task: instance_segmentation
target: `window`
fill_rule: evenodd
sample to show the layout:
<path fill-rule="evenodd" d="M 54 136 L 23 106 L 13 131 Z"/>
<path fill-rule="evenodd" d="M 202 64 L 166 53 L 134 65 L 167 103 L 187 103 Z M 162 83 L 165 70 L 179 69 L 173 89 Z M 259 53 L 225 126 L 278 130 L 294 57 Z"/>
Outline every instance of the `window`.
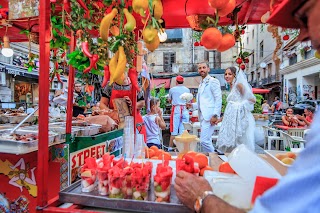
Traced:
<path fill-rule="evenodd" d="M 313 49 L 310 50 L 305 52 L 304 57 L 306 59 L 312 58 L 314 55 L 315 50 Z"/>
<path fill-rule="evenodd" d="M 251 59 L 252 65 L 254 65 L 254 64 L 255 60 L 254 62 L 255 58 L 255 53 L 253 52 Z"/>
<path fill-rule="evenodd" d="M 165 43 L 169 43 L 182 42 L 183 37 L 183 33 L 182 29 L 167 29 L 166 31 L 167 37 L 167 41 L 166 39 Z"/>
<path fill-rule="evenodd" d="M 249 37 L 247 37 L 247 46 L 249 43 Z"/>
<path fill-rule="evenodd" d="M 254 28 L 252 31 L 252 40 L 254 40 Z"/>
<path fill-rule="evenodd" d="M 297 56 L 294 52 L 294 55 L 293 53 L 289 59 L 289 65 L 293 65 L 293 64 L 297 63 Z"/>
<path fill-rule="evenodd" d="M 260 80 L 260 72 L 258 72 L 257 75 L 257 80 Z"/>
<path fill-rule="evenodd" d="M 176 61 L 176 53 L 174 52 L 164 52 L 163 55 L 163 63 L 164 67 L 163 68 L 165 72 L 172 72 L 172 67 L 173 63 L 177 62 Z"/>
<path fill-rule="evenodd" d="M 263 58 L 264 46 L 263 41 L 261 41 L 260 46 L 260 58 Z"/>
<path fill-rule="evenodd" d="M 251 80 L 253 83 L 254 79 L 254 72 L 251 72 Z"/>

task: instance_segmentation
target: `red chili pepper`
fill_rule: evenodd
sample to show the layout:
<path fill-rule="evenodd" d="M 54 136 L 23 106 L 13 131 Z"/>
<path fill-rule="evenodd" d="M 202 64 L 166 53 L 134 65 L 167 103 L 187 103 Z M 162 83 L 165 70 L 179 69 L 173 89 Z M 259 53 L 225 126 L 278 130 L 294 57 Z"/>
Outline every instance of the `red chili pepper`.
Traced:
<path fill-rule="evenodd" d="M 69 0 L 65 0 L 63 1 L 64 9 L 67 13 L 68 13 L 72 12 L 71 11 L 70 1 Z"/>
<path fill-rule="evenodd" d="M 88 67 L 83 71 L 84 75 L 85 73 L 89 73 L 91 71 L 92 67 L 91 63 L 92 64 L 91 62 L 89 66 L 90 67 Z"/>
<path fill-rule="evenodd" d="M 128 74 L 129 77 L 131 81 L 133 88 L 137 90 L 138 91 L 140 91 L 140 88 L 138 84 L 138 77 L 137 72 L 135 68 L 130 68 Z"/>
<path fill-rule="evenodd" d="M 92 64 L 93 62 L 92 67 L 97 70 L 98 68 L 97 67 L 97 63 L 99 59 L 99 55 L 95 54 L 92 56 Z"/>
<path fill-rule="evenodd" d="M 90 58 L 92 58 L 93 55 L 90 53 L 89 48 L 89 44 L 86 40 L 85 42 L 82 42 L 82 48 L 84 55 Z"/>
<path fill-rule="evenodd" d="M 53 72 L 49 81 L 50 81 L 51 84 L 52 82 L 53 81 L 55 76 L 54 72 Z"/>
<path fill-rule="evenodd" d="M 61 56 L 61 58 L 64 58 L 66 54 L 66 52 L 63 52 Z"/>
<path fill-rule="evenodd" d="M 87 73 L 91 71 L 92 67 L 93 68 L 97 70 L 98 69 L 97 66 L 97 62 L 99 58 L 100 57 L 96 54 L 94 54 L 90 59 L 89 57 L 90 63 L 89 67 L 86 68 L 83 72 L 83 73 Z"/>
<path fill-rule="evenodd" d="M 55 62 L 55 69 L 58 70 L 59 69 L 59 65 L 58 62 Z"/>
<path fill-rule="evenodd" d="M 104 88 L 107 84 L 110 78 L 110 73 L 109 66 L 107 65 L 105 66 L 104 67 L 104 76 L 103 81 L 101 85 L 102 88 Z"/>
<path fill-rule="evenodd" d="M 90 14 L 89 10 L 86 5 L 82 0 L 76 0 L 80 5 L 86 12 L 85 14 L 85 18 L 89 19 L 90 18 Z"/>
<path fill-rule="evenodd" d="M 57 72 L 56 71 L 56 76 L 58 81 L 61 83 L 63 83 L 63 81 L 62 81 L 59 73 Z"/>

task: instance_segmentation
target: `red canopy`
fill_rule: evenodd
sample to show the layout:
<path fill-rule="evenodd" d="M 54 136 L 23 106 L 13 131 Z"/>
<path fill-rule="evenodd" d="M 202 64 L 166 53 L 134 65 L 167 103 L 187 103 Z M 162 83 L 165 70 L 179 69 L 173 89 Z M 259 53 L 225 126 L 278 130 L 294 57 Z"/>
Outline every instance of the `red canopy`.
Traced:
<path fill-rule="evenodd" d="M 253 88 L 252 87 L 252 92 L 255 94 L 266 94 L 270 92 L 271 91 L 267 89 Z"/>
<path fill-rule="evenodd" d="M 186 18 L 187 15 L 195 15 L 214 14 L 214 10 L 208 4 L 208 0 L 162 0 L 163 5 L 164 9 L 164 14 L 162 18 L 165 20 L 165 27 L 169 29 L 172 28 L 189 28 L 190 26 Z M 260 19 L 262 15 L 266 13 L 269 9 L 270 0 L 237 0 L 237 5 L 242 7 L 238 14 L 239 20 L 239 24 L 245 23 L 250 24 L 261 23 Z M 27 41 L 27 37 L 19 32 L 23 29 L 29 29 L 32 25 L 32 32 L 39 32 L 38 23 L 38 17 L 22 20 L 11 20 L 12 26 L 8 28 L 8 35 L 11 42 Z M 219 25 L 223 25 L 232 24 L 231 18 L 224 17 L 219 20 Z M 0 4 L 4 8 L 8 8 L 8 0 L 0 0 Z M 143 25 L 140 20 L 137 20 L 138 27 L 142 28 Z M 5 30 L 0 30 L 0 37 L 3 37 L 5 33 Z M 94 32 L 92 33 L 95 35 L 98 33 Z"/>

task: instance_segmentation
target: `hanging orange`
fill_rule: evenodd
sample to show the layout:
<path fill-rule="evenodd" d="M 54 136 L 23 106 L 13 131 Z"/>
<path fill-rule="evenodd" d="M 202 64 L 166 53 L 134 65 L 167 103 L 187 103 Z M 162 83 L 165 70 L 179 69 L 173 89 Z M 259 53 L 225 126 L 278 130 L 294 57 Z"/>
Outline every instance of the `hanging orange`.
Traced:
<path fill-rule="evenodd" d="M 223 8 L 219 10 L 218 11 L 218 15 L 221 17 L 227 16 L 230 13 L 235 9 L 236 5 L 236 0 L 230 0 L 227 5 Z"/>
<path fill-rule="evenodd" d="M 228 5 L 229 0 L 208 0 L 208 3 L 210 7 L 217 9 L 221 9 L 225 7 L 226 7 L 227 3 Z"/>
<path fill-rule="evenodd" d="M 235 45 L 235 37 L 231 34 L 228 33 L 228 34 L 223 35 L 220 45 L 217 50 L 220 52 L 221 52 L 225 51 L 229 49 Z"/>
<path fill-rule="evenodd" d="M 222 35 L 220 31 L 216 28 L 212 27 L 211 28 L 207 28 L 203 33 L 202 37 L 201 38 L 201 43 L 206 49 L 210 50 L 217 49 L 220 45 L 222 37 Z"/>

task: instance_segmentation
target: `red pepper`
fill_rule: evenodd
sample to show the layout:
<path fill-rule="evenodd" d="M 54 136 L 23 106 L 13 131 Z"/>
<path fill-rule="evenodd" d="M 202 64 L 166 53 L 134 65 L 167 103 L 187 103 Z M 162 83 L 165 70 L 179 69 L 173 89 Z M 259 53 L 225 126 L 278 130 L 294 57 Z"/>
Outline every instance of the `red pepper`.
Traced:
<path fill-rule="evenodd" d="M 67 13 L 68 13 L 72 12 L 71 11 L 70 1 L 69 0 L 65 0 L 63 1 L 64 9 Z"/>
<path fill-rule="evenodd" d="M 102 88 L 104 88 L 107 84 L 110 78 L 110 73 L 109 66 L 107 65 L 105 66 L 104 67 L 104 76 L 103 81 L 101 85 Z"/>
<path fill-rule="evenodd" d="M 89 19 L 90 18 L 90 14 L 89 10 L 86 5 L 82 0 L 76 0 L 80 5 L 86 12 L 85 14 L 85 18 Z"/>
<path fill-rule="evenodd" d="M 58 70 L 59 69 L 59 65 L 58 62 L 55 62 L 55 70 Z"/>
<path fill-rule="evenodd" d="M 91 71 L 92 67 L 93 68 L 97 70 L 98 69 L 97 67 L 97 63 L 99 59 L 99 56 L 96 54 L 94 54 L 90 59 L 89 57 L 90 63 L 89 67 L 86 68 L 83 72 L 83 73 L 87 73 Z"/>
<path fill-rule="evenodd" d="M 93 55 L 90 53 L 89 47 L 89 43 L 86 41 L 84 42 L 82 42 L 82 48 L 84 55 L 90 58 L 92 58 Z"/>
<path fill-rule="evenodd" d="M 57 72 L 56 71 L 56 76 L 58 81 L 63 84 L 63 81 L 62 81 L 59 73 Z"/>
<path fill-rule="evenodd" d="M 64 58 L 66 54 L 66 52 L 63 52 L 61 56 L 61 58 Z"/>
<path fill-rule="evenodd" d="M 55 75 L 54 72 L 53 72 L 49 81 L 51 82 L 49 83 L 52 83 L 54 79 Z"/>
<path fill-rule="evenodd" d="M 85 73 L 89 73 L 91 71 L 92 67 L 91 62 L 89 66 L 90 67 L 88 67 L 83 71 L 84 75 Z"/>
<path fill-rule="evenodd" d="M 138 84 L 138 77 L 137 72 L 135 68 L 130 68 L 128 74 L 129 77 L 131 81 L 133 88 L 137 90 L 138 91 L 140 91 L 140 88 Z"/>
<path fill-rule="evenodd" d="M 92 67 L 97 70 L 98 68 L 97 67 L 97 63 L 99 59 L 99 55 L 95 54 L 93 55 L 92 56 Z"/>

